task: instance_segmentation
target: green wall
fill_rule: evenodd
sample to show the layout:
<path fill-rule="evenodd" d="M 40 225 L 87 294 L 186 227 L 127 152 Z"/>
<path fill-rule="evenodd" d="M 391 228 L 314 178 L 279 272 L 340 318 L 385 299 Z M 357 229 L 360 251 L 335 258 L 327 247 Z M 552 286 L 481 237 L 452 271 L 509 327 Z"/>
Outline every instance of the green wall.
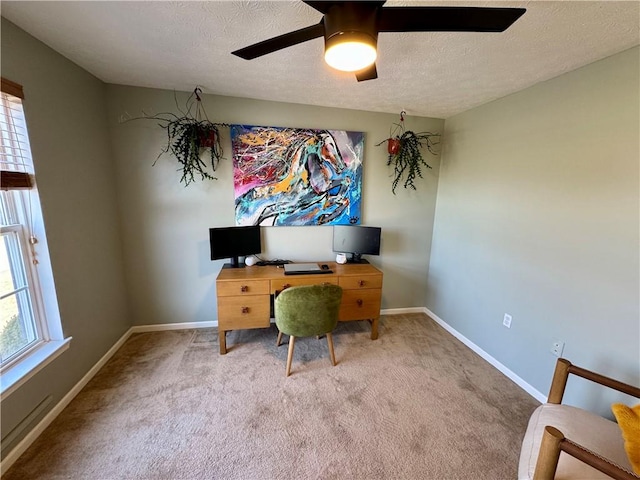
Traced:
<path fill-rule="evenodd" d="M 127 307 L 119 223 L 117 213 L 115 176 L 112 165 L 106 118 L 105 87 L 103 83 L 6 20 L 1 20 L 1 62 L 2 76 L 23 85 L 25 94 L 24 104 L 42 207 L 64 335 L 73 337 L 69 349 L 2 401 L 1 412 L 2 454 L 6 455 L 43 415 L 34 419 L 14 441 L 7 443 L 6 438 L 28 414 L 47 397 L 52 396 L 49 409 L 59 402 L 64 396 L 115 343 L 130 327 Z"/>
<path fill-rule="evenodd" d="M 108 85 L 109 122 L 118 179 L 120 210 L 123 228 L 127 282 L 134 325 L 217 321 L 215 279 L 224 262 L 209 260 L 208 228 L 234 225 L 234 199 L 229 129 L 221 130 L 226 159 L 220 162 L 217 181 L 198 182 L 185 188 L 181 182 L 176 159 L 164 155 L 152 166 L 166 140 L 166 132 L 151 120 L 120 121 L 146 113 L 176 111 L 174 92 L 123 86 Z M 204 95 L 203 104 L 210 120 L 234 124 L 355 130 L 366 132 L 363 165 L 362 224 L 382 227 L 381 256 L 369 256 L 370 261 L 384 271 L 383 308 L 424 306 L 436 194 L 439 158 L 425 152 L 426 159 L 434 166 L 417 183 L 418 191 L 399 188 L 394 196 L 391 191 L 391 167 L 386 166 L 386 146 L 375 147 L 389 135 L 389 126 L 400 119 L 398 115 Z M 327 226 L 263 227 L 263 258 L 284 258 L 296 261 L 330 261 L 336 258 L 332 250 L 332 228 Z M 417 131 L 443 131 L 443 120 L 407 117 L 407 128 Z M 189 93 L 176 93 L 179 105 L 184 105 Z"/>
<path fill-rule="evenodd" d="M 443 151 L 429 275 L 427 308 L 542 393 L 547 393 L 556 358 L 549 351 L 554 340 L 565 341 L 564 356 L 576 364 L 640 384 L 639 239 L 639 187 L 640 109 L 639 48 L 632 49 L 446 120 L 445 131 L 446 144 Z M 596 392 L 587 394 L 585 385 L 577 384 L 569 390 L 567 398 L 590 407 L 608 409 L 609 397 Z M 514 316 L 510 330 L 502 326 L 504 312 Z"/>

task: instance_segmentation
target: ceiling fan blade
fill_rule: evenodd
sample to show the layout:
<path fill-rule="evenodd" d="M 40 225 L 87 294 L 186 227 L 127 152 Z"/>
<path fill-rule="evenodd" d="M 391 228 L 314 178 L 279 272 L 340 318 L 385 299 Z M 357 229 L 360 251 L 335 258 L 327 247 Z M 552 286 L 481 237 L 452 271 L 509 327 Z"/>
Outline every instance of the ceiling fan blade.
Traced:
<path fill-rule="evenodd" d="M 435 6 L 409 7 L 388 7 L 380 9 L 379 13 L 378 28 L 380 32 L 413 32 L 436 31 L 475 32 L 502 32 L 512 25 L 517 19 L 525 13 L 526 9 L 522 8 L 463 7 L 439 7 Z"/>
<path fill-rule="evenodd" d="M 318 11 L 324 14 L 328 13 L 328 12 L 332 6 L 337 5 L 341 6 L 346 3 L 369 4 L 369 6 L 373 8 L 377 8 L 383 6 L 386 0 L 374 1 L 360 1 L 356 2 L 334 1 L 309 1 L 303 0 L 303 2 Z"/>
<path fill-rule="evenodd" d="M 377 72 L 376 65 L 374 62 L 371 66 L 359 71 L 355 73 L 358 82 L 369 80 L 377 79 Z"/>
<path fill-rule="evenodd" d="M 252 45 L 232 52 L 232 54 L 247 60 L 253 59 L 282 49 L 302 43 L 309 40 L 324 36 L 324 23 L 322 19 L 320 23 L 281 35 Z"/>
<path fill-rule="evenodd" d="M 331 5 L 335 2 L 317 1 L 307 1 L 303 0 L 303 4 L 304 3 L 321 13 L 325 14 L 328 10 Z"/>

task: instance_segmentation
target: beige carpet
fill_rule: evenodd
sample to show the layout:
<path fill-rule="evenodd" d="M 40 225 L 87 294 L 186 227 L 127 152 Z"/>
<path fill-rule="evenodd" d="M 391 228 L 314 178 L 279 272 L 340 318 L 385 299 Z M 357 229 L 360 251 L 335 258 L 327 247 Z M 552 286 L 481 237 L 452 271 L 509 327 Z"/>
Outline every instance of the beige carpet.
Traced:
<path fill-rule="evenodd" d="M 234 332 L 228 335 L 229 354 L 220 357 L 215 329 L 134 334 L 118 352 L 4 476 L 4 480 L 31 479 L 448 479 L 515 479 L 521 440 L 530 414 L 539 403 L 427 317 L 415 314 L 382 317 L 379 340 L 370 341 L 368 322 L 340 323 L 334 335 L 338 366 L 330 365 L 325 339 L 298 339 L 290 378 L 284 378 L 287 344 L 276 347 L 276 328 Z"/>

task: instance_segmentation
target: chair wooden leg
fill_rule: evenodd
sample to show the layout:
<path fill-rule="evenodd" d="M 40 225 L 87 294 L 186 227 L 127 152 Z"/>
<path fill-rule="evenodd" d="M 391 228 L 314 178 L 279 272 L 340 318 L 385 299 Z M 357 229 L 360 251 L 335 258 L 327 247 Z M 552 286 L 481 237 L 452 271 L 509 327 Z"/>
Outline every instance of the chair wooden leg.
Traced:
<path fill-rule="evenodd" d="M 287 359 L 286 368 L 286 376 L 288 377 L 290 374 L 291 367 L 294 349 L 295 337 L 290 335 L 289 340 L 288 355 Z"/>
<path fill-rule="evenodd" d="M 332 365 L 335 366 L 336 364 L 333 341 L 332 334 L 331 332 L 330 332 L 326 334 L 328 346 L 329 348 L 330 357 Z"/>
<path fill-rule="evenodd" d="M 275 345 L 279 346 L 281 345 L 282 335 L 282 333 L 283 332 L 279 331 L 277 339 L 277 344 Z"/>

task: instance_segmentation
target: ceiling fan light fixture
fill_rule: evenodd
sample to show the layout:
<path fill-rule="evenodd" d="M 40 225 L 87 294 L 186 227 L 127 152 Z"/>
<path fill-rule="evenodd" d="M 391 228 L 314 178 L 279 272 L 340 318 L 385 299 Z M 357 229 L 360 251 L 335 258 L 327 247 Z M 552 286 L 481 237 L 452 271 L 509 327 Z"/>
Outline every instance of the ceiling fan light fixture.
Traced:
<path fill-rule="evenodd" d="M 377 55 L 375 39 L 365 33 L 357 32 L 342 32 L 332 36 L 325 41 L 325 60 L 328 65 L 338 70 L 349 72 L 359 71 L 371 65 L 375 62 Z"/>

